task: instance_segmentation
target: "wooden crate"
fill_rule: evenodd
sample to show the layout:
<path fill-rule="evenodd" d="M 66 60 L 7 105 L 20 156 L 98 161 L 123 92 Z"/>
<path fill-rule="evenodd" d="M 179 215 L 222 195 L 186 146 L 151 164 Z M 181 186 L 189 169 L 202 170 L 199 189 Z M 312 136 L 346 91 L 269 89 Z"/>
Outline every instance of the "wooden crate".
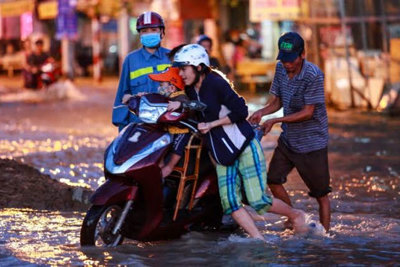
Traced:
<path fill-rule="evenodd" d="M 240 83 L 249 84 L 249 88 L 251 93 L 255 93 L 257 84 L 267 83 L 272 81 L 275 70 L 276 62 L 272 62 L 260 60 L 245 60 L 238 63 L 236 69 L 235 73 Z"/>
<path fill-rule="evenodd" d="M 394 38 L 390 40 L 390 79 L 392 83 L 400 82 L 400 38 Z"/>

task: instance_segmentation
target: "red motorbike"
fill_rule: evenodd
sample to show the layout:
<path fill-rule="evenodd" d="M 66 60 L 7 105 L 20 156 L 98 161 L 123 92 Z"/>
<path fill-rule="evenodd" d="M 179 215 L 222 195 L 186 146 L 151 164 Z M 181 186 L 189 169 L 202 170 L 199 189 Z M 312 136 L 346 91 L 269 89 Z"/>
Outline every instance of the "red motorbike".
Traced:
<path fill-rule="evenodd" d="M 61 75 L 61 70 L 59 66 L 56 62 L 47 60 L 40 68 L 40 71 L 39 88 L 47 87 L 51 84 L 55 83 L 60 77 Z"/>
<path fill-rule="evenodd" d="M 23 76 L 24 78 L 24 86 L 29 89 L 36 90 L 46 89 L 50 85 L 58 81 L 61 76 L 61 71 L 60 67 L 58 63 L 52 60 L 46 60 L 34 73 L 30 70 L 24 70 Z"/>
<path fill-rule="evenodd" d="M 168 99 L 158 94 L 148 94 L 131 98 L 128 104 L 129 110 L 137 115 L 143 123 L 132 123 L 126 126 L 106 150 L 104 162 L 105 183 L 95 191 L 90 200 L 92 205 L 87 212 L 81 228 L 80 239 L 81 245 L 116 246 L 122 243 L 124 238 L 146 241 L 175 238 L 190 230 L 218 229 L 221 225 L 222 211 L 218 191 L 216 172 L 205 150 L 202 150 L 201 140 L 194 137 L 197 132 L 196 122 L 187 118 L 187 112 L 167 112 Z M 176 167 L 174 172 L 163 183 L 159 163 L 168 153 L 173 140 L 172 136 L 165 129 L 168 124 L 188 128 L 194 134 L 186 148 L 182 166 Z"/>

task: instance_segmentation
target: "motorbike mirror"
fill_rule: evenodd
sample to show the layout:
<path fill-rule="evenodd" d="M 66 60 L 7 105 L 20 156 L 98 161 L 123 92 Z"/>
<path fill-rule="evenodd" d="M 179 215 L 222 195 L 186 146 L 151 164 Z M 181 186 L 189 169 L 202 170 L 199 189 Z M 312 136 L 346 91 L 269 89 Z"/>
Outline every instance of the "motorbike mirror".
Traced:
<path fill-rule="evenodd" d="M 184 103 L 182 104 L 183 108 L 195 111 L 204 111 L 207 107 L 208 106 L 204 103 L 200 101 L 190 101 L 186 103 Z"/>

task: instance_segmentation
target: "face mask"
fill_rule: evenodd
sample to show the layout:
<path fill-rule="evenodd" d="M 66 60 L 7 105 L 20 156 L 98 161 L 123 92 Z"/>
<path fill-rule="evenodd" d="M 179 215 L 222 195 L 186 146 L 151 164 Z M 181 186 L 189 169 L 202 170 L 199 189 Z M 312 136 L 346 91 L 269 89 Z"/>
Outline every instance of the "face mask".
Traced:
<path fill-rule="evenodd" d="M 151 48 L 156 47 L 160 44 L 161 40 L 161 36 L 160 33 L 147 33 L 149 34 L 144 34 L 140 36 L 141 44 L 142 42 L 143 46 Z"/>

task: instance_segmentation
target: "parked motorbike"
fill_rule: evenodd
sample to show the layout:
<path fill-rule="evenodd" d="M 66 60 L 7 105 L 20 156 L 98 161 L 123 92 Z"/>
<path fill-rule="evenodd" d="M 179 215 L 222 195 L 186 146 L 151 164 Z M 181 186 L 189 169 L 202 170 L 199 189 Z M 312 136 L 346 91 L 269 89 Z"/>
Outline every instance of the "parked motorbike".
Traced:
<path fill-rule="evenodd" d="M 173 141 L 172 136 L 165 130 L 165 126 L 172 125 L 188 128 L 193 134 L 197 132 L 196 122 L 189 119 L 187 112 L 167 112 L 168 99 L 158 94 L 148 94 L 141 97 L 137 96 L 130 99 L 128 104 L 129 110 L 139 117 L 143 123 L 132 123 L 126 126 L 106 150 L 104 161 L 104 170 L 106 182 L 94 192 L 90 200 L 92 205 L 87 212 L 81 228 L 80 239 L 81 245 L 114 246 L 121 244 L 124 238 L 142 241 L 148 241 L 175 238 L 190 230 L 216 229 L 221 225 L 222 211 L 218 191 L 216 172 L 206 153 L 202 153 L 194 161 L 194 167 L 199 173 L 181 189 L 181 177 L 168 176 L 163 184 L 159 163 L 169 151 Z M 189 160 L 181 169 L 193 164 L 193 160 Z M 184 158 L 190 158 L 190 154 L 186 154 Z M 185 153 L 191 153 L 188 147 Z"/>

